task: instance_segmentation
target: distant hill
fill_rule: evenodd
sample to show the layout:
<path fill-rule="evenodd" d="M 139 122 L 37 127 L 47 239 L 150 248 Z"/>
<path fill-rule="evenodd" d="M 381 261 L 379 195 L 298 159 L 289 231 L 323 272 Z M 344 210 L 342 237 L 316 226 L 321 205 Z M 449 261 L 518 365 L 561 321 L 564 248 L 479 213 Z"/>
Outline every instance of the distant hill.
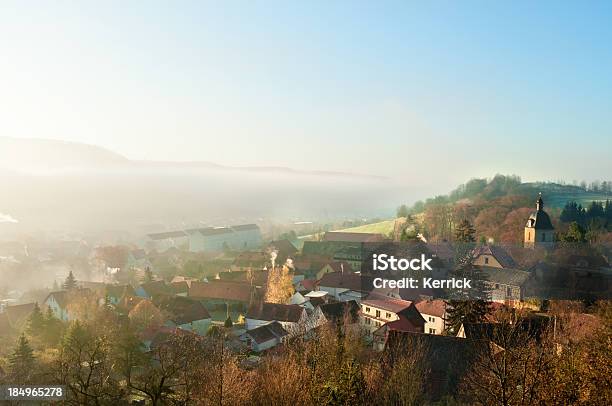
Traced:
<path fill-rule="evenodd" d="M 284 167 L 258 166 L 241 167 L 235 166 L 228 166 L 206 161 L 188 161 L 184 162 L 141 160 L 131 160 L 110 150 L 98 146 L 80 143 L 45 139 L 0 137 L 0 170 L 27 173 L 39 173 L 77 171 L 91 171 L 117 169 L 124 170 L 158 169 L 167 170 L 199 170 L 236 171 L 255 173 L 274 173 L 281 174 L 360 178 L 381 179 L 382 177 L 373 175 L 317 170 L 307 171 Z"/>

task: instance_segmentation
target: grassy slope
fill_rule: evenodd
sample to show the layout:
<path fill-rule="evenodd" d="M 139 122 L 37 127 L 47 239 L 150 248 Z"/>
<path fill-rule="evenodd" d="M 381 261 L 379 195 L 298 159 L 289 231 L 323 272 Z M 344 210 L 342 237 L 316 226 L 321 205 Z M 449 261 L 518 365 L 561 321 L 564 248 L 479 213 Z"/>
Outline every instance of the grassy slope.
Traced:
<path fill-rule="evenodd" d="M 344 229 L 339 231 L 349 232 L 368 233 L 378 233 L 386 235 L 393 231 L 394 227 L 395 219 L 391 220 L 386 220 L 381 222 Z"/>

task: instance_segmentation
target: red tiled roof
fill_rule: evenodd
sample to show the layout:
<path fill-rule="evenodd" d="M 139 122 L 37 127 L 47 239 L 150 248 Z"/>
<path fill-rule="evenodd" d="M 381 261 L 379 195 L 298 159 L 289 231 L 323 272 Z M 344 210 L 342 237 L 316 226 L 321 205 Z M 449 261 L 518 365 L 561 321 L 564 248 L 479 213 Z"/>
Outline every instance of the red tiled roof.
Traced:
<path fill-rule="evenodd" d="M 270 321 L 297 322 L 300 320 L 305 311 L 305 309 L 300 306 L 296 305 L 281 304 L 275 303 L 258 303 L 260 304 L 255 304 L 249 308 L 246 317 L 252 319 Z"/>
<path fill-rule="evenodd" d="M 446 304 L 444 300 L 437 299 L 435 300 L 431 300 L 421 301 L 416 304 L 416 308 L 421 314 L 425 314 L 434 316 L 439 317 L 443 317 L 445 313 L 446 309 Z"/>
<path fill-rule="evenodd" d="M 375 294 L 371 294 L 361 303 L 364 305 L 378 308 L 396 313 L 398 313 L 407 308 L 412 304 L 412 302 L 379 295 Z"/>
<path fill-rule="evenodd" d="M 219 281 L 208 282 L 199 282 L 193 281 L 190 286 L 188 296 L 199 299 L 213 299 L 230 300 L 244 302 L 249 302 L 251 298 L 251 287 L 247 284 L 243 283 Z"/>
<path fill-rule="evenodd" d="M 319 282 L 319 286 L 321 287 L 342 288 L 357 291 L 362 291 L 366 287 L 371 286 L 371 278 L 357 274 L 344 271 L 344 273 L 340 272 L 333 272 L 325 274 Z"/>

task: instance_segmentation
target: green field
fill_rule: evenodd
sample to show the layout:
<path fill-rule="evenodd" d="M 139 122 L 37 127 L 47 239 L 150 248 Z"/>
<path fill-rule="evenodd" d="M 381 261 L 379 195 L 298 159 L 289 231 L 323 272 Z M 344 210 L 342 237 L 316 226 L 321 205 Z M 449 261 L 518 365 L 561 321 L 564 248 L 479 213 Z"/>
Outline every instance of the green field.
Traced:
<path fill-rule="evenodd" d="M 350 232 L 365 233 L 377 233 L 387 235 L 391 233 L 394 229 L 395 219 L 392 220 L 387 220 L 376 223 L 369 224 L 340 230 L 336 231 Z"/>

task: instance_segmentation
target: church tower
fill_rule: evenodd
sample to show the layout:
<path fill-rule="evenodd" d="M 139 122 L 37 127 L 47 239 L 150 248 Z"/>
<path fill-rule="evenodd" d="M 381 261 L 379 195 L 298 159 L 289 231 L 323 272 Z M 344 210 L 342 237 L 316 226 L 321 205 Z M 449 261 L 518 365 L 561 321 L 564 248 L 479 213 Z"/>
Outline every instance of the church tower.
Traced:
<path fill-rule="evenodd" d="M 524 229 L 524 247 L 529 248 L 543 247 L 550 248 L 553 246 L 553 240 L 554 228 L 548 215 L 544 210 L 544 203 L 542 199 L 542 194 L 540 193 L 536 202 L 536 211 L 531 214 Z"/>

